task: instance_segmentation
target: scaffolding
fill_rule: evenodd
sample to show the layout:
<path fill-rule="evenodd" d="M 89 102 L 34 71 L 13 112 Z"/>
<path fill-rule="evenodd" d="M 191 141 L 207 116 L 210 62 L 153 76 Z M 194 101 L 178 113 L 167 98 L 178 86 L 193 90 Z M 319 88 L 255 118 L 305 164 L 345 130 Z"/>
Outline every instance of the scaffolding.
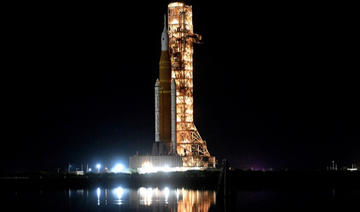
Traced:
<path fill-rule="evenodd" d="M 176 81 L 176 124 L 177 154 L 182 157 L 184 166 L 191 167 L 215 167 L 215 157 L 211 156 L 207 148 L 206 142 L 202 139 L 194 124 L 193 115 L 193 45 L 200 42 L 201 36 L 193 33 L 192 11 L 192 7 L 181 2 L 176 2 L 168 4 L 168 23 L 169 45 L 169 49 L 171 64 L 171 77 Z"/>

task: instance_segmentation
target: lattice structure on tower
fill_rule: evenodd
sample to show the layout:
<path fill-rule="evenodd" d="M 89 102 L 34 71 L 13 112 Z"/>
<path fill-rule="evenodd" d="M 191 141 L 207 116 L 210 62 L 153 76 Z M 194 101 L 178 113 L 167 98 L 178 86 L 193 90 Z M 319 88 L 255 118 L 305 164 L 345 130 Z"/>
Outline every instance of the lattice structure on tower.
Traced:
<path fill-rule="evenodd" d="M 192 7 L 181 2 L 175 2 L 168 5 L 168 23 L 169 45 L 169 50 L 171 62 L 171 74 L 176 83 L 176 124 L 177 152 L 183 159 L 184 166 L 193 167 L 211 167 L 215 166 L 215 157 L 211 156 L 207 148 L 206 142 L 202 139 L 194 124 L 193 115 L 193 47 L 194 43 L 199 43 L 201 39 L 201 36 L 193 33 Z"/>

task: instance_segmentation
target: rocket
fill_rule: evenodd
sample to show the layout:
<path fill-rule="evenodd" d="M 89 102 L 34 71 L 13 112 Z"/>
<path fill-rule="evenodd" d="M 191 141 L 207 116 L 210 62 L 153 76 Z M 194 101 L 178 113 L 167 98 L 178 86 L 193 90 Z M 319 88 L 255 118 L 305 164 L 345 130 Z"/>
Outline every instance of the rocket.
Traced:
<path fill-rule="evenodd" d="M 176 154 L 176 85 L 175 80 L 171 80 L 171 65 L 169 53 L 168 42 L 168 36 L 166 24 L 166 14 L 164 17 L 164 29 L 162 33 L 161 40 L 161 53 L 159 65 L 159 77 L 156 81 L 155 88 L 155 142 L 153 146 L 153 155 L 161 155 Z"/>

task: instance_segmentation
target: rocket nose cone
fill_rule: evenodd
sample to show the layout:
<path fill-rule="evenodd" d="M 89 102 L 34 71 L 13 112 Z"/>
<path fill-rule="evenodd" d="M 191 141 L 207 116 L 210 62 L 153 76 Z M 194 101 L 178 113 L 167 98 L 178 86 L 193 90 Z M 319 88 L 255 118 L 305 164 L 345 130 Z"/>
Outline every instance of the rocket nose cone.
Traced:
<path fill-rule="evenodd" d="M 164 14 L 164 27 L 161 38 L 161 47 L 162 51 L 167 51 L 168 49 L 168 34 L 167 29 L 166 18 L 166 14 Z"/>

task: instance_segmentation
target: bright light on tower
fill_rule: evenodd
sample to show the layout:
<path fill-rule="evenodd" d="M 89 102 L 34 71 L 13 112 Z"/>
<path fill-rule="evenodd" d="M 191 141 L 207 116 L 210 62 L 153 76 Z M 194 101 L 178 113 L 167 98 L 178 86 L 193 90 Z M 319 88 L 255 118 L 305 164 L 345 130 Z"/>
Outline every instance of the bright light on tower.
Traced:
<path fill-rule="evenodd" d="M 123 172 L 124 168 L 124 165 L 119 163 L 120 164 L 117 164 L 113 167 L 111 171 L 115 173 L 118 173 Z"/>

